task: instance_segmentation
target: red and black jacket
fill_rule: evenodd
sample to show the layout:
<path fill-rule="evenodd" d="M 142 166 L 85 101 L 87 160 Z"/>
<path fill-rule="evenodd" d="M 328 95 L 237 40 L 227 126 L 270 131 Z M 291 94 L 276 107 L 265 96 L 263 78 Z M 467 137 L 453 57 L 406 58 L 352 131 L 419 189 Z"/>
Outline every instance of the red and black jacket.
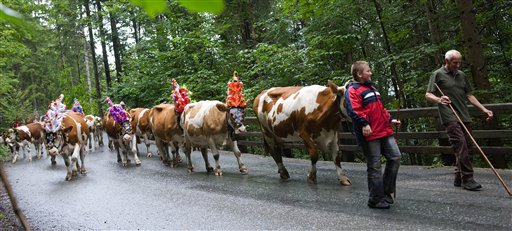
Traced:
<path fill-rule="evenodd" d="M 347 86 L 345 94 L 346 107 L 349 115 L 352 119 L 352 123 L 355 131 L 358 145 L 362 145 L 364 140 L 369 141 L 392 135 L 394 134 L 391 124 L 391 116 L 382 103 L 379 93 L 372 82 L 363 83 L 353 82 Z M 370 125 L 373 134 L 365 137 L 362 134 L 362 127 L 367 125 Z"/>

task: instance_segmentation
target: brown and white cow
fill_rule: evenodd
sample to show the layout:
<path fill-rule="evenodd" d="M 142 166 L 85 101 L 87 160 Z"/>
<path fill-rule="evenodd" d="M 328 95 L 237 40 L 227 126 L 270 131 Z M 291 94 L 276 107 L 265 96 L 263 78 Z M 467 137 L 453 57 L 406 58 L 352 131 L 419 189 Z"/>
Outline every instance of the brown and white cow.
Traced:
<path fill-rule="evenodd" d="M 104 126 L 102 120 L 102 118 L 97 116 L 94 116 L 94 122 L 95 130 L 93 134 L 94 138 L 98 145 L 98 147 L 100 147 L 104 146 L 103 139 L 103 132 L 105 131 Z"/>
<path fill-rule="evenodd" d="M 343 185 L 351 185 L 351 182 L 344 172 L 341 166 L 341 155 L 338 155 L 338 132 L 343 118 L 342 111 L 345 87 L 339 87 L 330 81 L 328 81 L 328 87 L 316 85 L 303 87 L 281 87 L 268 89 L 263 91 L 255 98 L 253 107 L 264 138 L 265 152 L 270 152 L 278 167 L 278 171 L 282 179 L 289 179 L 289 174 L 283 163 L 279 147 L 286 142 L 290 142 L 303 141 L 309 153 L 311 161 L 311 167 L 307 178 L 309 183 L 316 183 L 316 164 L 319 158 L 318 149 L 325 151 L 330 152 L 333 158 L 339 182 Z"/>
<path fill-rule="evenodd" d="M 109 138 L 117 153 L 117 162 L 121 162 L 123 166 L 127 166 L 130 161 L 127 154 L 133 155 L 135 162 L 136 166 L 140 166 L 141 162 L 138 156 L 137 151 L 135 145 L 136 145 L 135 136 L 130 124 L 130 117 L 123 124 L 119 124 L 111 115 L 107 112 L 103 118 L 103 125 Z"/>
<path fill-rule="evenodd" d="M 89 128 L 88 141 L 88 145 L 89 150 L 95 150 L 99 145 L 94 134 L 95 134 L 96 130 L 96 123 L 95 118 L 97 118 L 93 115 L 86 115 L 84 118 L 85 121 Z"/>
<path fill-rule="evenodd" d="M 31 150 L 29 143 L 33 144 L 36 150 L 37 158 L 40 159 L 42 155 L 42 150 L 45 143 L 45 139 L 46 135 L 44 127 L 42 123 L 37 122 L 24 125 L 9 130 L 7 142 L 9 145 L 13 154 L 12 163 L 16 163 L 16 162 L 19 157 L 19 151 L 20 147 L 24 150 L 24 154 L 29 161 L 32 161 L 32 157 Z"/>
<path fill-rule="evenodd" d="M 81 114 L 71 111 L 69 111 L 64 114 L 60 127 L 57 131 L 46 131 L 47 147 L 48 154 L 52 157 L 52 164 L 55 164 L 55 156 L 59 154 L 63 157 L 67 172 L 65 179 L 67 181 L 71 180 L 79 174 L 77 173 L 86 174 L 87 172 L 84 161 L 86 153 L 87 138 L 89 133 L 89 128 Z M 80 158 L 80 163 L 78 162 L 78 158 Z M 70 161 L 70 156 L 71 158 L 71 164 Z"/>
<path fill-rule="evenodd" d="M 238 162 L 239 170 L 242 174 L 246 174 L 248 170 L 241 159 L 241 153 L 238 148 L 236 139 L 234 139 L 234 134 L 238 134 L 246 132 L 243 122 L 243 108 L 234 108 L 228 109 L 226 104 L 219 101 L 201 101 L 189 104 L 186 106 L 182 115 L 182 122 L 184 130 L 185 144 L 185 152 L 188 163 L 188 171 L 193 172 L 194 168 L 190 156 L 192 147 L 200 147 L 207 171 L 212 172 L 219 176 L 223 174 L 219 162 L 219 154 L 218 147 L 225 143 L 231 148 Z M 212 150 L 215 162 L 215 169 L 213 169 L 209 163 L 207 153 L 208 147 Z"/>
<path fill-rule="evenodd" d="M 150 125 L 152 133 L 154 136 L 156 144 L 162 160 L 167 165 L 174 166 L 181 162 L 181 159 L 179 153 L 179 147 L 183 142 L 183 132 L 178 123 L 178 116 L 175 110 L 175 106 L 171 104 L 159 104 L 150 109 L 149 115 Z M 173 149 L 170 152 L 169 149 Z"/>
<path fill-rule="evenodd" d="M 137 142 L 138 143 L 140 143 L 140 137 L 142 137 L 146 146 L 147 150 L 147 157 L 151 157 L 152 155 L 153 154 L 149 151 L 149 147 L 151 143 L 149 139 L 153 137 L 152 133 L 149 115 L 150 109 L 144 108 L 136 108 L 130 110 L 130 115 L 132 119 L 131 122 L 132 129 L 134 130 L 137 137 L 138 137 Z M 137 153 L 138 151 L 138 146 L 137 148 Z"/>

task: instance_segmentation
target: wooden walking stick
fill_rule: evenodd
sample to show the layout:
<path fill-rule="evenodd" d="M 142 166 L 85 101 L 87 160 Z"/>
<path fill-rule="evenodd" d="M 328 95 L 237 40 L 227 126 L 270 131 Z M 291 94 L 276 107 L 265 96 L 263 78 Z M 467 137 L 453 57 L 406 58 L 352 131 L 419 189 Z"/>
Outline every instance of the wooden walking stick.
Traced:
<path fill-rule="evenodd" d="M 509 195 L 510 196 L 512 196 L 512 194 L 510 190 L 499 174 L 493 166 L 478 144 L 460 118 L 456 112 L 450 102 L 448 105 L 462 126 L 467 134 L 468 134 L 472 141 L 475 145 L 479 151 L 481 155 L 485 160 L 499 180 Z M 445 96 L 441 89 L 439 87 L 435 82 L 434 84 L 439 92 L 440 92 L 442 96 Z"/>

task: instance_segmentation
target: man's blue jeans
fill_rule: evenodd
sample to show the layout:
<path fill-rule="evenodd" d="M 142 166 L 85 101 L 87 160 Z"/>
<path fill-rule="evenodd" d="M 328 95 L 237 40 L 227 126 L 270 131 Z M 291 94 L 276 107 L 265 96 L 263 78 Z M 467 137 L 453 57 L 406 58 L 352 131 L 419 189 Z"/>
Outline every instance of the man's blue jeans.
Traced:
<path fill-rule="evenodd" d="M 394 193 L 396 184 L 397 175 L 400 164 L 401 154 L 397 144 L 393 136 L 389 136 L 366 142 L 362 145 L 364 153 L 367 159 L 367 170 L 368 186 L 370 194 L 369 197 L 370 202 L 375 203 L 379 202 L 387 194 Z M 381 165 L 381 154 L 386 158 L 386 164 L 383 176 L 382 174 Z"/>

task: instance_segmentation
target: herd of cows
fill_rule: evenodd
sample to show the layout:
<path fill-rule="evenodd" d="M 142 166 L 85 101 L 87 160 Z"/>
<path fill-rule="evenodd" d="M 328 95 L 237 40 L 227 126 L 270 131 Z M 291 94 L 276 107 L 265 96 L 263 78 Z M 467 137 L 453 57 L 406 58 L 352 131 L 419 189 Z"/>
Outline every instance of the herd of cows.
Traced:
<path fill-rule="evenodd" d="M 131 156 L 136 166 L 141 165 L 137 143 L 144 142 L 147 148 L 146 155 L 151 156 L 149 149 L 151 139 L 156 144 L 160 158 L 166 165 L 175 166 L 181 163 L 180 148 L 186 157 L 188 171 L 193 172 L 194 168 L 190 156 L 193 149 L 199 149 L 205 162 L 206 170 L 220 176 L 222 171 L 219 161 L 218 147 L 227 146 L 233 151 L 242 174 L 248 174 L 248 169 L 241 158 L 241 153 L 237 145 L 236 135 L 246 132 L 243 107 L 230 107 L 224 102 L 208 100 L 187 104 L 182 113 L 176 113 L 174 104 L 160 104 L 150 108 L 136 108 L 125 112 L 127 120 L 119 122 L 112 113 L 112 107 L 121 108 L 119 104 L 112 105 L 102 118 L 92 115 L 85 115 L 69 110 L 63 111 L 58 126 L 55 130 L 48 130 L 45 121 L 38 121 L 11 129 L 3 133 L 3 143 L 9 146 L 12 154 L 12 164 L 17 162 L 21 148 L 28 160 L 32 160 L 29 144 L 34 145 L 37 153 L 37 158 L 41 158 L 44 146 L 51 159 L 51 163 L 56 164 L 55 159 L 58 155 L 62 156 L 67 170 L 65 180 L 72 180 L 80 174 L 87 174 L 84 162 L 87 152 L 103 145 L 103 136 L 105 132 L 108 136 L 110 150 L 117 152 L 118 162 L 123 166 L 129 165 Z M 281 148 L 284 143 L 302 141 L 310 154 L 311 166 L 307 178 L 309 183 L 316 183 L 316 164 L 319 158 L 319 150 L 330 152 L 333 158 L 339 183 L 343 185 L 351 185 L 351 181 L 345 174 L 341 166 L 341 157 L 338 153 L 338 131 L 342 120 L 348 119 L 343 105 L 345 88 L 328 81 L 328 86 L 281 87 L 264 90 L 254 99 L 253 108 L 260 126 L 264 142 L 265 151 L 271 155 L 276 163 L 280 177 L 287 180 L 290 176 L 283 163 Z M 208 160 L 208 150 L 212 151 L 216 167 L 211 166 Z"/>

